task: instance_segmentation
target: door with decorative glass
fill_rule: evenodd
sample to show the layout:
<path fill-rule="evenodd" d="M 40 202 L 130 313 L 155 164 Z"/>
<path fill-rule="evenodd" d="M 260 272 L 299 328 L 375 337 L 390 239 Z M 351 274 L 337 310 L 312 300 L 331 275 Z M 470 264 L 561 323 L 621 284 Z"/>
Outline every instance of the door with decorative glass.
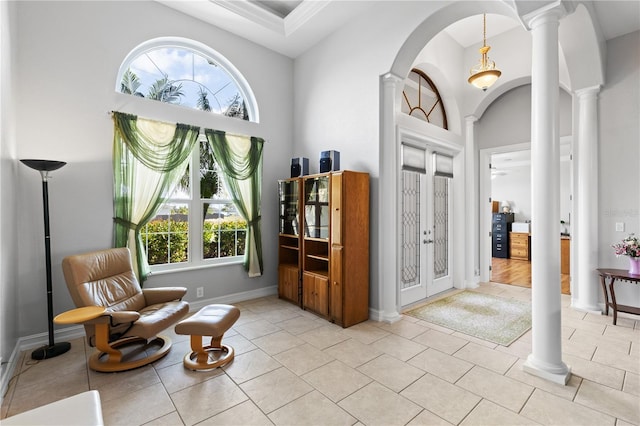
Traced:
<path fill-rule="evenodd" d="M 401 261 L 400 281 L 401 305 L 405 306 L 419 301 L 453 287 L 451 272 L 451 215 L 452 199 L 451 194 L 452 158 L 435 152 L 429 148 L 402 143 L 402 169 L 400 179 L 400 253 Z"/>

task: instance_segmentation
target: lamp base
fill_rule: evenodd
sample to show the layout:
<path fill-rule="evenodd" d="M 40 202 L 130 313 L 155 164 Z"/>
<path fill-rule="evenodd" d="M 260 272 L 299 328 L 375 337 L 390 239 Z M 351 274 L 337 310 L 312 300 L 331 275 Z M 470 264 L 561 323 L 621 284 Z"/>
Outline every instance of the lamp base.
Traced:
<path fill-rule="evenodd" d="M 35 350 L 31 353 L 31 358 L 35 360 L 42 360 L 52 358 L 60 355 L 65 353 L 70 350 L 71 344 L 68 342 L 60 342 L 50 346 L 46 346 L 39 348 Z"/>

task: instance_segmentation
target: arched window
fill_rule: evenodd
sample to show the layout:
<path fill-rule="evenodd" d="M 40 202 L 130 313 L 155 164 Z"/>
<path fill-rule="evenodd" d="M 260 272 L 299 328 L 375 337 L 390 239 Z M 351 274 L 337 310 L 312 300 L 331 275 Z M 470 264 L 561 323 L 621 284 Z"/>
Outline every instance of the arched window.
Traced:
<path fill-rule="evenodd" d="M 431 79 L 421 70 L 414 68 L 405 81 L 405 85 L 403 91 L 403 100 L 401 109 L 404 113 L 448 130 L 446 113 L 445 108 L 437 88 Z"/>
<path fill-rule="evenodd" d="M 228 60 L 214 50 L 201 43 L 181 38 L 157 38 L 141 44 L 127 56 L 120 67 L 116 84 L 116 91 L 123 93 L 146 98 L 250 121 L 258 122 L 258 112 L 254 98 L 249 86 L 243 77 Z"/>
<path fill-rule="evenodd" d="M 247 248 L 250 220 L 245 217 L 251 213 L 239 202 L 230 187 L 235 177 L 227 175 L 220 156 L 234 155 L 221 150 L 216 158 L 212 142 L 207 139 L 205 128 L 200 128 L 199 138 L 194 143 L 185 172 L 168 183 L 169 193 L 161 193 L 161 203 L 153 207 L 149 220 L 139 231 L 145 258 L 153 273 L 167 271 L 243 262 Z M 174 105 L 259 123 L 257 103 L 250 86 L 233 64 L 213 49 L 196 41 L 179 38 L 158 38 L 143 43 L 130 52 L 121 64 L 116 81 L 116 92 L 163 102 L 169 111 Z M 136 176 L 136 180 L 122 184 L 128 188 L 138 183 L 143 172 L 125 173 L 125 177 Z M 261 183 L 250 182 L 256 195 L 261 193 Z M 135 133 L 144 125 L 129 126 Z M 125 167 L 143 167 L 137 164 L 121 164 Z M 120 162 L 136 163 L 125 156 Z M 229 129 L 218 128 L 214 130 L 223 133 Z M 152 122 L 148 127 L 166 123 Z M 140 116 L 141 121 L 153 121 Z M 127 111 L 135 116 L 137 111 Z M 141 202 L 135 198 L 132 203 Z M 233 136 L 244 140 L 242 136 Z M 192 123 L 181 123 L 188 126 Z"/>

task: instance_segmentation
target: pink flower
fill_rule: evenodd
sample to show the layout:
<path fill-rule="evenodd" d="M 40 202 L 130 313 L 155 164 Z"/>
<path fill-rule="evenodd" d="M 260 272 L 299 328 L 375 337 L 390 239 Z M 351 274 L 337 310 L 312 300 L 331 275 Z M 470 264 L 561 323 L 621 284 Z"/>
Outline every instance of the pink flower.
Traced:
<path fill-rule="evenodd" d="M 637 237 L 634 236 L 634 234 L 630 234 L 629 236 L 620 243 L 614 244 L 612 246 L 617 257 L 618 256 L 625 255 L 634 258 L 640 258 L 640 242 Z"/>

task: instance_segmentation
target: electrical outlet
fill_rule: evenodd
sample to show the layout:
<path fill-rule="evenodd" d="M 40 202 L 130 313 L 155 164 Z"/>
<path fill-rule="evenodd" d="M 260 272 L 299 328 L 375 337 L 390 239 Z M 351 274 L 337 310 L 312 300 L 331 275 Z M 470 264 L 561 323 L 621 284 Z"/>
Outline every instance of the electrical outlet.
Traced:
<path fill-rule="evenodd" d="M 204 288 L 202 287 L 198 287 L 197 290 L 197 297 L 200 298 L 204 296 Z"/>
<path fill-rule="evenodd" d="M 615 225 L 615 230 L 618 232 L 624 232 L 624 222 L 617 222 Z"/>

